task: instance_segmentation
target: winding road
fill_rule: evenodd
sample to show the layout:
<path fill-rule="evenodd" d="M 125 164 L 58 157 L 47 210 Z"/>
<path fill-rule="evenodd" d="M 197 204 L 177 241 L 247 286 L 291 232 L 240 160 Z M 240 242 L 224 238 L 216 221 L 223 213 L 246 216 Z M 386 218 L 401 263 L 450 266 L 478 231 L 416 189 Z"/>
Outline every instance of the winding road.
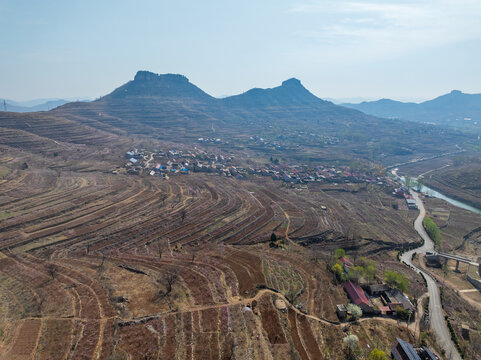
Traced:
<path fill-rule="evenodd" d="M 446 358 L 450 360 L 462 360 L 454 344 L 451 339 L 450 333 L 445 321 L 441 304 L 439 289 L 434 278 L 425 272 L 413 265 L 411 260 L 413 253 L 422 254 L 434 250 L 434 244 L 433 242 L 426 232 L 422 224 L 423 219 L 425 215 L 425 209 L 422 201 L 416 192 L 412 191 L 410 192 L 415 200 L 420 212 L 414 223 L 414 227 L 424 241 L 424 245 L 420 247 L 405 253 L 401 256 L 401 260 L 410 266 L 418 273 L 422 273 L 426 279 L 427 283 L 429 298 L 429 307 L 431 327 L 435 335 L 438 344 L 443 350 L 444 348 Z"/>

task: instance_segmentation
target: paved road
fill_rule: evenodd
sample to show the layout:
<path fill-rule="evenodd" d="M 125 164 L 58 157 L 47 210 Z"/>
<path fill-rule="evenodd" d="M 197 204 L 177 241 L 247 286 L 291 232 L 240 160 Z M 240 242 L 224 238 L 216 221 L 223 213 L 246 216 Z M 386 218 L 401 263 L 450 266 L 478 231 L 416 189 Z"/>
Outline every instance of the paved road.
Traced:
<path fill-rule="evenodd" d="M 416 272 L 423 273 L 427 281 L 428 293 L 430 298 L 429 307 L 431 327 L 435 335 L 438 345 L 445 350 L 446 358 L 450 360 L 461 360 L 461 358 L 457 351 L 453 342 L 452 342 L 450 334 L 444 318 L 443 311 L 441 305 L 439 289 L 434 279 L 429 275 L 412 264 L 411 259 L 413 253 L 422 254 L 434 250 L 434 244 L 426 232 L 422 224 L 422 221 L 425 215 L 425 209 L 423 204 L 417 193 L 411 191 L 412 194 L 418 206 L 420 212 L 414 224 L 414 228 L 424 240 L 424 245 L 414 250 L 408 251 L 401 256 L 401 260 L 413 267 Z"/>

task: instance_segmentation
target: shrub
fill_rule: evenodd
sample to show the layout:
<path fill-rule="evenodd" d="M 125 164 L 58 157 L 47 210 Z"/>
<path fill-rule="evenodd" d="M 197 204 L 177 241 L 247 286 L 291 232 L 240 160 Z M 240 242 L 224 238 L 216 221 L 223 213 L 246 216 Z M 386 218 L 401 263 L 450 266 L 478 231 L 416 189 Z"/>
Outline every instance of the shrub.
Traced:
<path fill-rule="evenodd" d="M 343 281 L 345 279 L 345 275 L 342 267 L 338 262 L 331 267 L 331 269 L 339 281 Z"/>
<path fill-rule="evenodd" d="M 368 359 L 371 360 L 388 360 L 388 358 L 385 352 L 377 348 L 374 348 L 371 352 Z"/>

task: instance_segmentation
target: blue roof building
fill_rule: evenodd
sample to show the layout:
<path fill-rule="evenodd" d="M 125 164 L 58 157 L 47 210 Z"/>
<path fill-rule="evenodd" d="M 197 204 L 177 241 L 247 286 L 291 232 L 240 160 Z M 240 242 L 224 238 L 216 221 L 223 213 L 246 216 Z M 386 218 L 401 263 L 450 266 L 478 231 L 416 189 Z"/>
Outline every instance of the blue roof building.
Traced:
<path fill-rule="evenodd" d="M 397 338 L 395 343 L 392 345 L 391 349 L 391 353 L 394 359 L 397 360 L 421 360 L 420 356 L 417 353 L 413 347 L 410 343 L 406 342 L 399 338 Z"/>

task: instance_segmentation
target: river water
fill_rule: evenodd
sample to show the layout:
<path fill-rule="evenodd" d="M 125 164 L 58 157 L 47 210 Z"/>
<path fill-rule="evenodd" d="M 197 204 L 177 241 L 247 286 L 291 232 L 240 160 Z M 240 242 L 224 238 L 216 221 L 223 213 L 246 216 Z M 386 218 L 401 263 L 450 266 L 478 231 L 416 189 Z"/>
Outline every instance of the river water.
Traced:
<path fill-rule="evenodd" d="M 441 199 L 455 206 L 481 215 L 481 209 L 472 206 L 451 198 L 437 191 L 426 186 L 421 184 L 422 185 L 412 186 L 415 190 L 423 193 L 433 197 Z M 397 168 L 391 172 L 397 177 L 405 184 L 405 177 L 397 175 Z"/>
<path fill-rule="evenodd" d="M 414 189 L 430 196 L 444 200 L 449 203 L 457 207 L 462 208 L 481 215 L 481 209 L 472 206 L 451 198 L 439 192 L 424 185 L 419 186 L 415 187 L 414 188 Z"/>

